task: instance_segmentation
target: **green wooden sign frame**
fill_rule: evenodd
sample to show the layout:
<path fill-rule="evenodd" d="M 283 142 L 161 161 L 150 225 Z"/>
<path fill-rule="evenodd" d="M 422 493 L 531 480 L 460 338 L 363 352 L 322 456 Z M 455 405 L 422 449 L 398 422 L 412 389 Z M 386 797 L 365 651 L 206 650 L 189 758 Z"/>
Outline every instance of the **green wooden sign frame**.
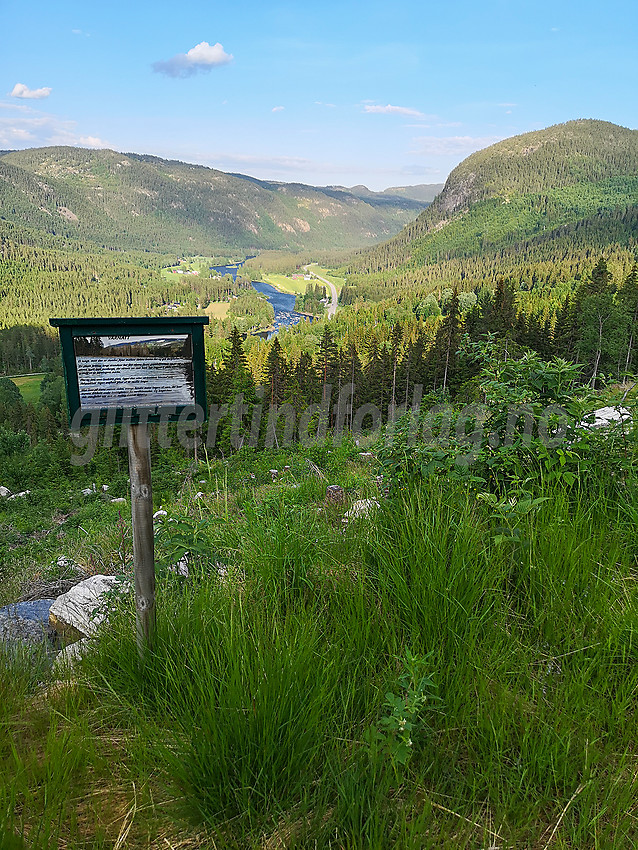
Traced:
<path fill-rule="evenodd" d="M 50 318 L 50 325 L 59 329 L 70 422 L 80 425 L 91 424 L 119 424 L 123 422 L 134 425 L 144 422 L 169 422 L 187 418 L 189 413 L 201 420 L 201 416 L 207 419 L 207 402 L 205 373 L 204 326 L 210 322 L 207 316 L 191 317 L 119 318 L 86 318 L 76 319 Z M 82 408 L 76 354 L 74 342 L 77 337 L 120 337 L 129 336 L 155 336 L 159 338 L 168 336 L 189 335 L 191 339 L 194 398 L 194 404 L 162 405 L 119 407 Z M 78 423 L 77 418 L 78 410 L 82 414 Z"/>

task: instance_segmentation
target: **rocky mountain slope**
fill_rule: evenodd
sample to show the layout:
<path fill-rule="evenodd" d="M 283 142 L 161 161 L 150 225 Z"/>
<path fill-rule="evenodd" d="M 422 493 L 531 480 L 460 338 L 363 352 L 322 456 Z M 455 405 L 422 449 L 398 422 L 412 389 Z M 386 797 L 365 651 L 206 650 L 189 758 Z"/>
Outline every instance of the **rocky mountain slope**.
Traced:
<path fill-rule="evenodd" d="M 61 239 L 88 241 L 107 248 L 193 254 L 244 252 L 261 249 L 332 249 L 357 248 L 393 236 L 427 205 L 419 199 L 368 192 L 364 197 L 347 190 L 263 181 L 237 174 L 229 174 L 209 168 L 142 155 L 67 147 L 50 147 L 0 153 L 0 236 L 2 224 L 15 235 L 16 228 Z"/>
<path fill-rule="evenodd" d="M 587 231 L 593 248 L 613 239 L 628 248 L 636 244 L 636 214 L 638 207 L 638 131 L 596 120 L 577 120 L 510 138 L 471 155 L 452 171 L 442 191 L 416 220 L 388 242 L 362 252 L 352 263 L 352 270 L 365 273 L 422 267 L 431 263 L 527 251 L 552 259 L 559 241 L 563 252 L 565 237 L 573 244 L 580 238 L 579 231 Z"/>

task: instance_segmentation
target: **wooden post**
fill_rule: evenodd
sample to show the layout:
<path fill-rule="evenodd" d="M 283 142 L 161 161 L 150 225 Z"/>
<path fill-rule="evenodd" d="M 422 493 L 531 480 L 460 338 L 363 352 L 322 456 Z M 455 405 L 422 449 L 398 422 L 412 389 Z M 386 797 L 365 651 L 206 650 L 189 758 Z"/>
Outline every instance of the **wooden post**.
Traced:
<path fill-rule="evenodd" d="M 136 623 L 138 650 L 142 661 L 146 650 L 151 647 L 155 623 L 155 578 L 153 522 L 153 506 L 151 480 L 150 443 L 147 423 L 128 426 L 128 444 L 132 513 L 133 548 L 135 575 Z"/>

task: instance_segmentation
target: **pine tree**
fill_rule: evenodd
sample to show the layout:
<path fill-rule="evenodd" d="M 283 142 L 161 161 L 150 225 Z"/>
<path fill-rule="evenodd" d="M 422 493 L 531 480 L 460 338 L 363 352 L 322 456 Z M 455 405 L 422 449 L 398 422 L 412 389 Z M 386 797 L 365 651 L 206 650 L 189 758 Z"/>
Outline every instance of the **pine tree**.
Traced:
<path fill-rule="evenodd" d="M 346 422 L 351 431 L 354 415 L 354 411 L 360 406 L 363 389 L 363 372 L 361 362 L 355 344 L 351 342 L 348 346 L 343 358 L 343 372 L 345 381 L 352 384 L 353 388 L 353 393 L 350 399 L 346 416 Z"/>

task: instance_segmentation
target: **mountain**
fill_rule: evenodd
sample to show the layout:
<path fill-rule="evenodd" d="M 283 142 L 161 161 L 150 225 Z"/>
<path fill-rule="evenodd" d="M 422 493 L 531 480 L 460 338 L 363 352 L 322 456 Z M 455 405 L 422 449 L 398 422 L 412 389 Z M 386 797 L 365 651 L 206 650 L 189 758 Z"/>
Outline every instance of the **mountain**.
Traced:
<path fill-rule="evenodd" d="M 47 147 L 0 153 L 0 237 L 10 231 L 13 239 L 22 231 L 34 242 L 38 233 L 61 244 L 73 239 L 112 249 L 209 255 L 248 252 L 260 249 L 354 249 L 394 235 L 426 206 L 425 202 L 405 196 L 390 197 L 382 193 L 368 193 L 364 198 L 345 189 L 319 189 L 311 186 L 264 181 L 238 174 L 229 174 L 206 167 L 137 154 L 66 147 Z"/>
<path fill-rule="evenodd" d="M 636 246 L 638 215 L 638 132 L 603 121 L 577 120 L 507 139 L 469 156 L 450 174 L 443 189 L 426 210 L 394 238 L 371 249 L 364 249 L 350 264 L 351 273 L 381 274 L 388 283 L 414 275 L 414 279 L 461 279 L 482 265 L 494 276 L 497 265 L 503 275 L 525 262 L 547 262 L 572 256 L 580 250 L 602 250 L 611 243 L 629 251 Z"/>
<path fill-rule="evenodd" d="M 386 189 L 380 192 L 374 192 L 363 185 L 358 185 L 349 188 L 336 186 L 327 188 L 344 191 L 363 199 L 386 199 L 390 201 L 398 201 L 407 199 L 416 201 L 425 206 L 429 205 L 445 186 L 442 182 L 438 184 L 421 184 L 412 186 L 392 187 Z"/>

